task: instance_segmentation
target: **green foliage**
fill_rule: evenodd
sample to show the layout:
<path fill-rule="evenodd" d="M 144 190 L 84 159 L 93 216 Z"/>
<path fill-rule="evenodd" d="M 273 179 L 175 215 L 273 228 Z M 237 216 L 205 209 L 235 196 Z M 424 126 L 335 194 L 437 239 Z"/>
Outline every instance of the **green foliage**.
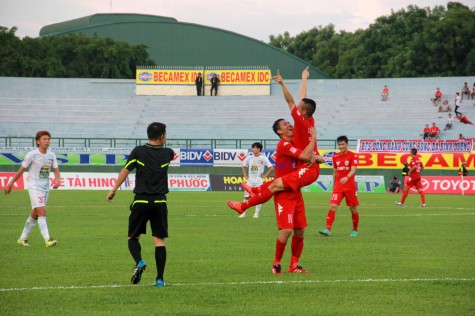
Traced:
<path fill-rule="evenodd" d="M 448 2 L 447 9 L 443 6 L 436 6 L 432 9 L 411 5 L 396 12 L 392 11 L 390 15 L 377 18 L 367 29 L 351 33 L 343 31 L 336 33 L 332 24 L 325 27 L 320 26 L 291 37 L 288 32 L 277 36 L 271 35 L 269 44 L 284 49 L 317 67 L 334 78 L 387 78 L 445 76 L 469 76 L 475 74 L 475 11 L 457 2 Z"/>
<path fill-rule="evenodd" d="M 301 265 L 313 273 L 304 275 L 272 275 L 270 267 L 273 259 L 277 232 L 272 203 L 264 204 L 259 219 L 252 219 L 253 208 L 245 219 L 241 219 L 225 205 L 225 199 L 241 200 L 244 194 L 237 192 L 172 192 L 168 196 L 170 237 L 167 241 L 167 265 L 164 278 L 171 286 L 159 289 L 152 286 L 155 276 L 153 246 L 149 230 L 141 239 L 143 259 L 149 264 L 139 285 L 129 285 L 133 263 L 127 248 L 127 226 L 128 208 L 133 195 L 131 191 L 119 191 L 111 204 L 105 201 L 106 191 L 51 191 L 48 209 L 48 222 L 51 234 L 59 241 L 57 247 L 45 248 L 37 227 L 29 238 L 33 247 L 26 248 L 15 244 L 29 211 L 28 191 L 14 191 L 8 196 L 0 197 L 2 228 L 0 232 L 0 272 L 2 276 L 0 299 L 2 315 L 49 315 L 56 314 L 79 315 L 129 315 L 133 314 L 194 315 L 352 315 L 471 315 L 475 313 L 474 227 L 475 223 L 473 196 L 427 195 L 428 208 L 419 208 L 419 195 L 409 195 L 404 208 L 393 205 L 400 196 L 389 194 L 360 194 L 360 237 L 348 238 L 352 220 L 344 204 L 338 211 L 331 238 L 318 237 L 317 230 L 323 227 L 328 208 L 329 194 L 305 193 L 308 223 Z M 289 264 L 290 243 L 283 257 L 284 268 Z"/>
<path fill-rule="evenodd" d="M 27 37 L 22 40 L 15 36 L 16 28 L 8 29 L 0 26 L 0 60 L 0 76 L 35 77 L 62 78 L 104 78 L 131 79 L 135 78 L 135 69 L 137 65 L 151 65 L 155 63 L 149 59 L 146 45 L 131 45 L 125 42 L 115 41 L 110 38 L 88 37 L 81 34 L 70 34 L 66 36 L 50 36 L 38 38 L 31 38 Z"/>

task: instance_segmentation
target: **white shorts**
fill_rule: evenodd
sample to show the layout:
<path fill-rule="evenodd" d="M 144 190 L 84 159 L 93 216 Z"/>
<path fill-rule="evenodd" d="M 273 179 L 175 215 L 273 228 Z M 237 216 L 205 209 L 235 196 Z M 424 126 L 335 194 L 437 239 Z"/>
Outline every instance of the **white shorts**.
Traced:
<path fill-rule="evenodd" d="M 46 206 L 49 194 L 49 191 L 42 191 L 31 189 L 29 189 L 29 193 L 32 209 L 39 207 L 44 207 Z"/>
<path fill-rule="evenodd" d="M 254 179 L 248 179 L 246 183 L 250 186 L 253 187 L 257 187 L 261 186 L 264 182 L 262 178 L 258 177 L 260 178 Z M 247 199 L 249 198 L 249 194 L 246 190 L 244 193 L 244 197 Z"/>

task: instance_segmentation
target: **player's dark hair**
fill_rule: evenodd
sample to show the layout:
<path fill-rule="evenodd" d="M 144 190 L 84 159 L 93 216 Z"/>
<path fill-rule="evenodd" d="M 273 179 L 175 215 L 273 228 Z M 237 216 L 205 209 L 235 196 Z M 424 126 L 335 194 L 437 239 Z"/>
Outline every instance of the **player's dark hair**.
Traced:
<path fill-rule="evenodd" d="M 251 148 L 257 147 L 255 148 L 258 148 L 261 152 L 263 148 L 263 146 L 260 142 L 256 142 L 254 143 L 253 143 Z"/>
<path fill-rule="evenodd" d="M 51 139 L 51 134 L 46 130 L 40 130 L 42 131 L 38 131 L 35 136 L 35 141 L 37 142 L 42 136 L 46 135 L 50 137 Z M 39 146 L 36 142 L 36 146 L 39 147 Z"/>
<path fill-rule="evenodd" d="M 418 154 L 417 153 L 417 149 L 416 148 L 412 148 L 411 150 L 411 154 L 414 155 Z"/>
<path fill-rule="evenodd" d="M 280 130 L 280 122 L 284 120 L 283 118 L 279 118 L 281 119 L 277 119 L 273 124 L 272 128 L 273 130 L 279 137 L 280 139 L 281 135 L 276 131 Z"/>
<path fill-rule="evenodd" d="M 166 125 L 162 123 L 156 122 L 154 122 L 150 124 L 147 129 L 147 135 L 149 140 L 157 140 L 161 138 L 165 133 L 166 135 Z"/>
<path fill-rule="evenodd" d="M 337 143 L 340 142 L 344 141 L 344 142 L 348 144 L 349 141 L 348 140 L 347 136 L 339 136 L 337 139 Z"/>
<path fill-rule="evenodd" d="M 316 109 L 316 102 L 313 100 L 308 98 L 304 98 L 302 99 L 303 103 L 303 109 L 307 110 L 306 111 L 306 115 L 307 117 L 311 117 L 314 113 Z"/>

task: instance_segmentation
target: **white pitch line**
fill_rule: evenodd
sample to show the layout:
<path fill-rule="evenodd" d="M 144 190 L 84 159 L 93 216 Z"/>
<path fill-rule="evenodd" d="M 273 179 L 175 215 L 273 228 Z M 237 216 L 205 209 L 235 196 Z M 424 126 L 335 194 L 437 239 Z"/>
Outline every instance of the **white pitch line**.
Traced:
<path fill-rule="evenodd" d="M 279 284 L 294 284 L 307 283 L 305 284 L 314 283 L 316 284 L 321 283 L 375 283 L 394 282 L 392 283 L 401 282 L 439 282 L 443 281 L 462 282 L 474 282 L 475 278 L 410 278 L 408 279 L 363 279 L 331 280 L 283 280 L 261 281 L 224 282 L 189 283 L 173 283 L 167 285 L 174 286 L 206 286 L 219 285 L 217 286 L 226 285 L 256 285 Z M 89 289 L 120 288 L 134 287 L 153 286 L 153 284 L 133 285 L 129 284 L 125 285 L 110 284 L 112 285 L 101 285 L 79 286 L 66 286 L 44 287 L 18 288 L 0 288 L 0 292 L 28 291 L 47 290 L 66 290 Z"/>

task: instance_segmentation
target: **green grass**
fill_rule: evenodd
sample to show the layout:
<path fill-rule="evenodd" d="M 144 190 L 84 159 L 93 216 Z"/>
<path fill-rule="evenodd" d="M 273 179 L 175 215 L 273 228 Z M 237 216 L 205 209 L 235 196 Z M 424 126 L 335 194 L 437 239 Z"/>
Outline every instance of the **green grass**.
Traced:
<path fill-rule="evenodd" d="M 400 196 L 360 194 L 360 237 L 350 239 L 351 219 L 345 205 L 339 208 L 333 230 L 334 238 L 317 237 L 317 231 L 323 227 L 328 208 L 329 194 L 305 193 L 309 226 L 307 230 L 301 265 L 313 273 L 306 275 L 274 275 L 270 272 L 277 232 L 272 203 L 264 205 L 259 220 L 252 219 L 252 209 L 242 221 L 225 206 L 225 199 L 241 200 L 242 193 L 204 192 L 174 192 L 169 194 L 169 219 L 170 237 L 167 241 L 168 260 L 164 278 L 171 285 L 162 289 L 151 286 L 155 278 L 153 246 L 150 234 L 142 236 L 142 253 L 149 266 L 140 285 L 129 285 L 133 263 L 127 248 L 127 227 L 128 207 L 132 198 L 132 192 L 119 192 L 112 204 L 105 201 L 106 191 L 55 191 L 51 193 L 48 208 L 48 222 L 51 235 L 60 241 L 56 247 L 46 249 L 37 228 L 30 237 L 33 247 L 25 248 L 16 244 L 29 211 L 29 199 L 26 191 L 14 191 L 10 196 L 0 196 L 0 315 L 49 315 L 53 314 L 84 315 L 129 315 L 133 314 L 176 315 L 475 315 L 475 196 L 427 195 L 428 208 L 419 208 L 420 202 L 418 195 L 410 195 L 403 208 L 393 205 Z M 290 254 L 288 245 L 282 266 L 287 267 Z"/>

